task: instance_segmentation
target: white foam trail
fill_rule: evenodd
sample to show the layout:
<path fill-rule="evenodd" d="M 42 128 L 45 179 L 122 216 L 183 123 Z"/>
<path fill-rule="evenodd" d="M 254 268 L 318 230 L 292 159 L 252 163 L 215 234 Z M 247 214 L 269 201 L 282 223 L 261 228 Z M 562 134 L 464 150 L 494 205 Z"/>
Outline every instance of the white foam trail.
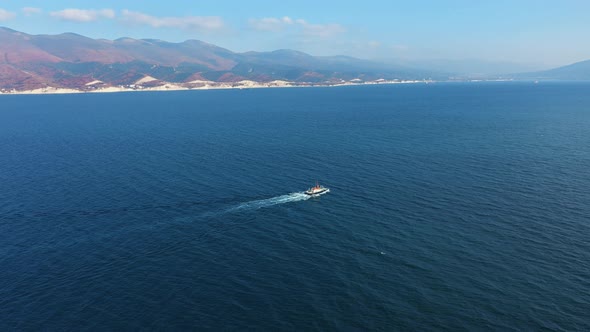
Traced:
<path fill-rule="evenodd" d="M 253 210 L 268 207 L 275 205 L 293 202 L 306 200 L 312 197 L 301 192 L 296 192 L 271 198 L 253 201 L 242 203 L 238 205 L 227 210 L 227 212 L 230 212 L 246 210 Z"/>

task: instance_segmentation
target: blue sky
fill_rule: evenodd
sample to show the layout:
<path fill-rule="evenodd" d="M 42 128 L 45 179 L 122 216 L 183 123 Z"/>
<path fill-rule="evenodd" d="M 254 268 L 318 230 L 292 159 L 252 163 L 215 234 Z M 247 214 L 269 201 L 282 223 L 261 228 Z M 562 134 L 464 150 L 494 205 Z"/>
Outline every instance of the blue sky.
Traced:
<path fill-rule="evenodd" d="M 590 1 L 584 0 L 483 0 L 343 1 L 321 1 L 317 0 L 279 1 L 250 0 L 238 1 L 198 1 L 178 0 L 156 1 L 65 1 L 61 0 L 43 1 L 0 0 L 0 25 L 31 34 L 73 32 L 96 38 L 114 39 L 119 37 L 156 38 L 171 41 L 199 39 L 236 51 L 265 51 L 285 48 L 296 49 L 316 55 L 332 55 L 341 54 L 370 59 L 410 60 L 447 59 L 455 60 L 470 59 L 524 63 L 552 66 L 590 59 Z"/>

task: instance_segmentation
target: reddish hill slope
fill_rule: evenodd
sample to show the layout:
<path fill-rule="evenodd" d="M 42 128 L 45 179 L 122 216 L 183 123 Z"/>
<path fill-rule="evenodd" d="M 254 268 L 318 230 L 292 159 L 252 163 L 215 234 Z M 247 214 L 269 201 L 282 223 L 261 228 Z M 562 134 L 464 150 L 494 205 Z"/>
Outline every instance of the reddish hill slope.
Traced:
<path fill-rule="evenodd" d="M 430 78 L 433 74 L 389 67 L 378 63 L 346 57 L 315 57 L 301 52 L 290 50 L 238 53 L 201 41 L 191 40 L 179 43 L 172 43 L 160 40 L 123 38 L 114 40 L 94 39 L 72 33 L 53 35 L 32 35 L 0 27 L 0 90 L 27 90 L 47 87 L 87 89 L 86 83 L 101 80 L 103 86 L 131 85 L 143 77 L 150 76 L 163 83 L 167 82 L 182 83 L 199 79 L 221 82 L 234 82 L 242 80 L 265 82 L 276 80 L 316 83 L 346 80 L 357 78 L 368 80 L 401 78 L 408 79 Z"/>

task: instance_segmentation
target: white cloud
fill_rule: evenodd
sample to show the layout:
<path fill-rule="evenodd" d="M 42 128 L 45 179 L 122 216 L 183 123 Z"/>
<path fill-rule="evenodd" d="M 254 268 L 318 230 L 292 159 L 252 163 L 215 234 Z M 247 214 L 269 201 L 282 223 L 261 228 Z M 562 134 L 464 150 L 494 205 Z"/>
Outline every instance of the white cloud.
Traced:
<path fill-rule="evenodd" d="M 215 16 L 197 16 L 175 17 L 157 17 L 135 11 L 123 10 L 122 13 L 122 21 L 133 24 L 148 25 L 157 28 L 172 28 L 189 29 L 209 31 L 218 30 L 222 29 L 224 27 L 224 23 L 221 17 Z"/>
<path fill-rule="evenodd" d="M 293 19 L 287 16 L 280 18 L 274 18 L 270 17 L 258 19 L 251 19 L 247 21 L 249 25 L 253 30 L 276 32 L 283 30 L 290 26 L 296 28 L 301 31 L 304 35 L 323 38 L 327 38 L 342 33 L 346 32 L 346 30 L 342 25 L 336 24 L 316 24 L 310 23 L 303 19 Z"/>
<path fill-rule="evenodd" d="M 26 16 L 30 16 L 32 15 L 41 13 L 43 11 L 39 8 L 33 7 L 24 7 L 23 9 L 22 7 L 22 11 Z"/>
<path fill-rule="evenodd" d="M 0 21 L 4 21 L 9 20 L 15 17 L 16 15 L 15 13 L 7 11 L 7 10 L 0 8 Z"/>
<path fill-rule="evenodd" d="M 114 10 L 110 9 L 103 9 L 99 10 L 89 9 L 74 9 L 70 8 L 59 11 L 55 11 L 50 13 L 51 16 L 65 21 L 82 22 L 89 22 L 96 21 L 100 19 L 112 19 L 116 16 Z"/>
<path fill-rule="evenodd" d="M 376 49 L 380 47 L 381 45 L 381 43 L 377 41 L 372 40 L 374 41 L 369 41 L 367 44 L 368 47 L 372 49 Z"/>
<path fill-rule="evenodd" d="M 306 35 L 324 38 L 328 38 L 338 34 L 346 32 L 346 29 L 342 26 L 338 24 L 328 24 L 324 25 L 318 24 L 311 24 L 307 23 L 303 26 L 303 30 Z"/>
<path fill-rule="evenodd" d="M 281 18 L 273 18 L 249 19 L 248 23 L 250 27 L 256 30 L 263 31 L 278 31 L 283 30 L 285 26 L 294 24 L 296 22 L 289 17 L 286 16 Z"/>
<path fill-rule="evenodd" d="M 402 52 L 408 51 L 409 49 L 410 48 L 406 45 L 398 44 L 394 45 L 392 45 L 391 48 L 392 49 L 395 51 Z"/>

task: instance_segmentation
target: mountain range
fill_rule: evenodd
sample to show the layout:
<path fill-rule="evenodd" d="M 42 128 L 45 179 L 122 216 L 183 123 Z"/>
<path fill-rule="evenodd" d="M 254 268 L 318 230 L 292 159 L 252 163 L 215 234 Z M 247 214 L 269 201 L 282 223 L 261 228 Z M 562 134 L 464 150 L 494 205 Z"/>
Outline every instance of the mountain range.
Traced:
<path fill-rule="evenodd" d="M 512 76 L 518 79 L 552 80 L 590 80 L 590 60 L 587 60 L 553 69 L 542 71 L 518 74 Z"/>
<path fill-rule="evenodd" d="M 295 85 L 338 84 L 345 82 L 365 82 L 389 80 L 448 80 L 454 74 L 441 71 L 420 69 L 359 59 L 346 56 L 314 56 L 294 50 L 280 50 L 269 52 L 253 52 L 237 53 L 215 45 L 196 40 L 175 43 L 154 39 L 121 38 L 114 40 L 94 39 L 72 33 L 65 33 L 57 35 L 33 35 L 0 27 L 0 91 L 21 91 L 41 89 L 50 87 L 83 90 L 111 87 L 155 87 L 170 83 L 190 88 L 216 83 L 233 84 L 246 81 L 259 83 L 288 82 Z M 518 79 L 534 78 L 565 79 L 590 79 L 590 61 L 543 72 L 514 75 Z"/>
<path fill-rule="evenodd" d="M 255 52 L 237 53 L 199 40 L 189 40 L 179 43 L 174 43 L 153 39 L 122 38 L 114 40 L 94 39 L 72 33 L 65 33 L 57 35 L 32 35 L 5 28 L 0 28 L 0 90 L 29 90 L 49 87 L 79 89 L 88 89 L 100 86 L 116 86 L 135 85 L 154 86 L 166 83 L 190 84 L 197 85 L 206 82 L 231 83 L 247 80 L 264 83 L 280 80 L 303 84 L 326 84 L 353 80 L 362 81 L 402 79 L 427 79 L 442 76 L 434 72 L 414 70 L 345 56 L 318 57 L 294 50 L 280 50 L 269 52 Z"/>

